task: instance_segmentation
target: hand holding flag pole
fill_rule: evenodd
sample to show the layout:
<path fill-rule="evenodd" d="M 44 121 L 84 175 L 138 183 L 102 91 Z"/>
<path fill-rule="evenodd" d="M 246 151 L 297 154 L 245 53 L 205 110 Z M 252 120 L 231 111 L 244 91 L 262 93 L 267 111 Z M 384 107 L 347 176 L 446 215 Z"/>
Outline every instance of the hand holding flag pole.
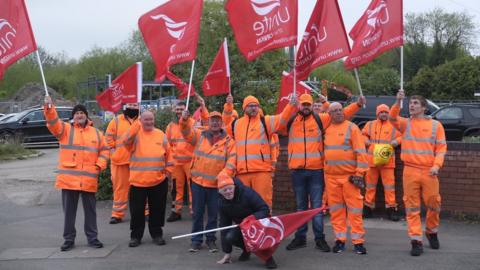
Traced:
<path fill-rule="evenodd" d="M 404 55 L 403 44 L 400 48 L 400 89 L 404 90 L 403 89 L 404 79 L 404 69 L 403 65 L 404 63 L 403 58 L 404 60 Z M 403 98 L 400 104 L 400 109 L 403 109 Z"/>

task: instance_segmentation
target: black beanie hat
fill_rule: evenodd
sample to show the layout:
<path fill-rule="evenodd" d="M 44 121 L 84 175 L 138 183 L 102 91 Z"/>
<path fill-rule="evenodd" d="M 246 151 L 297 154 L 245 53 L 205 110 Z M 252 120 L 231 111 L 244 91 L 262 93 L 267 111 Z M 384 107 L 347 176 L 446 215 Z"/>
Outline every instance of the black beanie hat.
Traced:
<path fill-rule="evenodd" d="M 85 106 L 81 104 L 76 104 L 78 105 L 75 105 L 72 111 L 72 120 L 73 118 L 73 117 L 77 111 L 83 111 L 86 115 L 88 119 L 88 114 L 87 110 Z"/>

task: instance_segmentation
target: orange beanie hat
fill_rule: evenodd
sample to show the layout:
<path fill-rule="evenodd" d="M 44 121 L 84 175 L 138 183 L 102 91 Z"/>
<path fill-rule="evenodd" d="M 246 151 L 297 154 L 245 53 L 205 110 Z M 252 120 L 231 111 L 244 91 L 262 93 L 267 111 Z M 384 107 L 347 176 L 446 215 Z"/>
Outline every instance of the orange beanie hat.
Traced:
<path fill-rule="evenodd" d="M 385 112 L 389 113 L 390 111 L 389 107 L 385 104 L 381 104 L 377 106 L 376 111 L 376 115 L 378 116 L 380 112 Z"/>
<path fill-rule="evenodd" d="M 245 110 L 245 108 L 248 104 L 253 103 L 257 104 L 258 106 L 259 104 L 259 102 L 257 98 L 253 96 L 249 95 L 250 96 L 245 97 L 243 102 L 242 109 Z"/>
<path fill-rule="evenodd" d="M 220 189 L 226 186 L 230 185 L 234 185 L 233 179 L 227 174 L 225 173 L 220 173 L 217 177 L 217 185 L 218 189 Z"/>

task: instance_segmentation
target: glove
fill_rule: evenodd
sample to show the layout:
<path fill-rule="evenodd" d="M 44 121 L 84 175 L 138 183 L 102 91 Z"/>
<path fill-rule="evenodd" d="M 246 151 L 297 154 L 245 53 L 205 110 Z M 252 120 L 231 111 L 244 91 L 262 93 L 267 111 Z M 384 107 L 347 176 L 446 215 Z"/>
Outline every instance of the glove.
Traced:
<path fill-rule="evenodd" d="M 363 190 L 365 187 L 365 185 L 364 178 L 360 176 L 350 176 L 349 178 L 349 182 L 350 182 L 357 187 Z"/>

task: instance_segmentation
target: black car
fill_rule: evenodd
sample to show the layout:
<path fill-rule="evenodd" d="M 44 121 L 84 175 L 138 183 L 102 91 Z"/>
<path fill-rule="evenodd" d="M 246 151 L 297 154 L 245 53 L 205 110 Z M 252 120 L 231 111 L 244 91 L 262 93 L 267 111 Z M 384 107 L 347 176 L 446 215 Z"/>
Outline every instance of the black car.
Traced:
<path fill-rule="evenodd" d="M 354 116 L 351 121 L 357 124 L 361 128 L 369 121 L 376 119 L 376 110 L 377 106 L 381 104 L 385 104 L 391 107 L 396 101 L 396 96 L 365 96 L 367 101 L 366 107 L 359 110 Z M 427 99 L 427 109 L 426 114 L 430 115 L 431 114 L 440 108 L 433 102 Z M 409 117 L 408 106 L 408 97 L 403 100 L 403 107 L 400 112 L 400 116 L 405 117 Z M 358 98 L 354 96 L 351 100 L 346 102 L 355 102 Z"/>
<path fill-rule="evenodd" d="M 57 139 L 50 133 L 46 126 L 46 122 L 44 116 L 43 108 L 35 108 L 23 111 L 10 118 L 4 122 L 0 123 L 0 143 L 11 142 L 16 140 L 24 144 L 29 146 L 49 144 L 54 144 L 58 143 Z M 67 121 L 71 118 L 72 108 L 70 107 L 56 107 L 56 109 L 60 119 Z"/>
<path fill-rule="evenodd" d="M 441 108 L 432 114 L 433 118 L 441 122 L 444 127 L 447 141 L 457 141 L 462 140 L 464 136 L 480 136 L 480 105 L 462 104 L 453 104 Z"/>

